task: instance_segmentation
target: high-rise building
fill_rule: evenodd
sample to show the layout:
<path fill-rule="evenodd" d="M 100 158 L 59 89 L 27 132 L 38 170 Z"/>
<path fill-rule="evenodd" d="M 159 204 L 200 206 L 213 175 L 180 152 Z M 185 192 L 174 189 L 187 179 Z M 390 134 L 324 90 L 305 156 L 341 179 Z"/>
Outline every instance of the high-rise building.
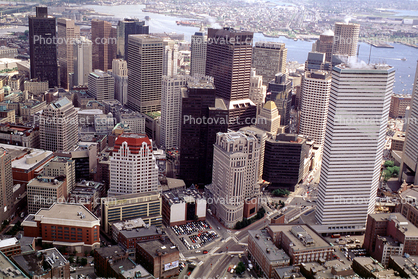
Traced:
<path fill-rule="evenodd" d="M 256 42 L 253 49 L 252 66 L 254 68 L 256 68 L 257 73 L 263 77 L 263 85 L 268 85 L 268 83 L 274 79 L 277 73 L 285 73 L 286 71 L 287 50 L 284 43 L 270 42 Z"/>
<path fill-rule="evenodd" d="M 385 64 L 368 65 L 360 63 L 343 64 L 333 67 L 331 88 L 322 164 L 318 195 L 316 218 L 319 224 L 313 226 L 319 233 L 350 232 L 357 232 L 364 231 L 368 214 L 374 213 L 375 201 L 379 184 L 382 158 L 385 140 L 389 108 L 395 75 L 394 68 Z"/>
<path fill-rule="evenodd" d="M 243 209 L 245 200 L 254 196 L 255 188 L 257 184 L 258 176 L 260 146 L 256 137 L 239 132 L 220 133 L 217 134 L 216 141 L 214 145 L 213 164 L 213 172 L 211 189 L 211 193 L 216 200 L 223 198 L 226 203 L 217 203 L 215 206 L 216 209 L 214 213 L 227 228 L 234 228 L 235 224 L 243 219 Z"/>
<path fill-rule="evenodd" d="M 27 194 L 28 214 L 35 214 L 38 210 L 43 208 L 45 209 L 51 207 L 55 203 L 63 203 L 63 201 L 66 201 L 67 193 L 66 178 L 62 177 L 47 176 L 41 175 L 29 181 L 27 185 Z"/>
<path fill-rule="evenodd" d="M 331 84 L 331 80 L 332 78 L 331 73 L 324 71 L 317 71 L 304 72 L 302 87 L 301 102 L 300 123 L 299 134 L 301 134 L 313 138 L 316 144 L 323 146 L 325 138 L 325 131 L 328 112 Z"/>
<path fill-rule="evenodd" d="M 116 57 L 117 46 L 116 29 L 112 27 L 111 23 L 103 20 L 93 19 L 91 22 L 91 39 L 93 44 L 92 47 L 92 60 L 93 70 L 100 69 L 98 70 L 106 71 L 111 68 L 113 59 L 117 58 Z"/>
<path fill-rule="evenodd" d="M 125 60 L 121 59 L 114 59 L 112 63 L 112 72 L 108 72 L 114 77 L 115 81 L 115 96 L 114 98 L 118 100 L 121 104 L 125 105 L 127 103 L 128 93 L 128 72 L 127 63 Z"/>
<path fill-rule="evenodd" d="M 411 95 L 407 94 L 402 95 L 398 94 L 393 94 L 391 100 L 390 111 L 389 116 L 392 118 L 405 118 L 406 112 L 406 108 L 411 105 Z"/>
<path fill-rule="evenodd" d="M 338 22 L 335 23 L 333 43 L 333 47 L 332 54 L 336 55 L 349 56 L 357 56 L 357 46 L 359 37 L 360 25 L 352 23 L 342 23 Z"/>
<path fill-rule="evenodd" d="M 257 119 L 257 123 L 256 126 L 261 129 L 272 135 L 276 135 L 280 126 L 280 115 L 279 115 L 277 107 L 273 101 L 267 101 L 261 109 Z"/>
<path fill-rule="evenodd" d="M 290 125 L 290 114 L 292 102 L 292 80 L 288 79 L 286 74 L 277 73 L 274 80 L 270 81 L 268 85 L 266 97 L 266 101 L 274 101 L 279 111 L 281 121 L 280 125 L 285 127 L 285 131 L 289 133 Z"/>
<path fill-rule="evenodd" d="M 217 29 L 208 28 L 208 36 L 206 68 L 206 75 L 214 77 L 214 83 L 216 90 L 216 96 L 223 99 L 229 114 L 228 129 L 237 130 L 242 127 L 248 126 L 256 117 L 257 109 L 254 103 L 249 99 L 252 55 L 252 45 L 253 33 L 245 31 L 238 31 L 231 28 Z"/>
<path fill-rule="evenodd" d="M 198 183 L 209 184 L 212 180 L 213 148 L 216 138 L 216 132 L 226 132 L 228 125 L 227 115 L 228 111 L 223 99 L 215 98 L 216 90 L 212 82 L 201 80 L 199 83 L 188 82 L 187 87 L 182 93 L 181 137 L 180 150 L 180 177 L 184 180 L 187 185 Z"/>
<path fill-rule="evenodd" d="M 12 171 L 11 158 L 10 154 L 5 148 L 0 148 L 0 197 L 1 203 L 2 209 L 1 207 L 0 214 L 1 220 L 7 220 L 13 212 L 13 185 L 14 187 Z"/>
<path fill-rule="evenodd" d="M 114 93 L 115 87 L 115 80 L 112 76 L 105 72 L 96 69 L 95 71 L 89 74 L 88 82 L 89 86 L 88 92 L 90 96 L 94 98 L 99 101 L 109 99 L 114 99 L 115 95 Z"/>
<path fill-rule="evenodd" d="M 78 142 L 78 118 L 77 113 L 71 101 L 64 97 L 49 104 L 42 112 L 39 117 L 40 135 L 40 145 L 42 149 L 53 151 L 62 151 L 66 152 L 71 150 Z"/>
<path fill-rule="evenodd" d="M 177 75 L 178 66 L 179 52 L 179 46 L 172 40 L 168 39 L 164 39 L 163 42 L 164 47 L 163 66 L 163 76 L 174 77 L 172 76 Z"/>
<path fill-rule="evenodd" d="M 319 40 L 317 40 L 314 44 L 312 51 L 320 52 L 326 54 L 325 58 L 327 62 L 331 62 L 334 38 L 334 32 L 330 30 L 328 30 L 321 34 Z"/>
<path fill-rule="evenodd" d="M 205 75 L 206 67 L 207 40 L 207 36 L 205 32 L 202 29 L 197 32 L 195 32 L 195 34 L 191 36 L 191 50 L 190 71 L 190 75 L 198 74 Z"/>
<path fill-rule="evenodd" d="M 76 26 L 73 20 L 63 18 L 59 18 L 57 21 L 58 39 L 60 40 L 57 46 L 57 55 L 58 61 L 60 68 L 60 80 L 61 86 L 65 89 L 69 89 L 69 83 L 70 85 L 69 76 L 70 73 L 74 73 L 74 69 L 73 52 L 74 48 L 73 44 L 76 38 L 79 38 L 80 34 L 80 30 L 79 26 Z"/>
<path fill-rule="evenodd" d="M 149 26 L 145 25 L 145 21 L 140 21 L 137 19 L 130 19 L 126 18 L 118 22 L 117 31 L 117 58 L 122 59 L 126 61 L 128 60 L 128 36 L 136 34 L 149 34 Z"/>
<path fill-rule="evenodd" d="M 62 176 L 66 178 L 67 188 L 67 194 L 68 194 L 72 191 L 75 186 L 75 161 L 70 158 L 66 157 L 54 157 L 52 160 L 47 163 L 44 167 L 44 175 L 46 176 L 55 177 Z"/>
<path fill-rule="evenodd" d="M 252 102 L 257 105 L 259 111 L 264 103 L 265 103 L 266 93 L 267 88 L 263 83 L 263 78 L 261 75 L 257 75 L 255 68 L 252 68 L 251 72 L 250 85 L 250 90 L 249 97 Z"/>
<path fill-rule="evenodd" d="M 29 16 L 29 37 L 30 59 L 30 67 L 31 79 L 38 79 L 38 81 L 49 81 L 49 87 L 52 88 L 59 85 L 57 58 L 56 33 L 56 18 L 48 15 L 47 7 L 36 7 L 36 16 Z"/>
<path fill-rule="evenodd" d="M 305 71 L 316 70 L 331 70 L 331 63 L 326 62 L 325 57 L 326 59 L 326 55 L 325 53 L 317 52 L 310 52 L 309 51 L 307 60 L 305 62 Z"/>
<path fill-rule="evenodd" d="M 73 66 L 74 68 L 73 83 L 76 87 L 81 85 L 84 86 L 88 85 L 88 78 L 89 74 L 93 71 L 92 64 L 92 42 L 88 39 L 84 37 L 81 37 L 77 40 L 75 40 L 73 48 L 73 61 L 74 59 Z"/>
<path fill-rule="evenodd" d="M 418 62 L 417 67 L 415 75 L 414 85 L 413 87 L 412 98 L 410 102 L 410 107 L 408 115 L 404 125 L 407 125 L 405 137 L 405 141 L 404 146 L 400 171 L 401 172 L 400 179 L 405 180 L 412 181 L 413 176 L 413 184 L 418 183 L 418 177 L 417 173 L 418 163 L 418 121 L 417 123 L 418 116 Z"/>
<path fill-rule="evenodd" d="M 163 71 L 163 57 L 164 49 L 163 40 L 160 38 L 148 35 L 129 35 L 128 43 L 129 45 L 128 52 L 130 57 L 127 65 L 129 70 L 128 83 L 128 107 L 136 111 L 143 113 L 158 111 L 161 109 L 161 82 Z"/>
<path fill-rule="evenodd" d="M 108 193 L 109 196 L 128 194 L 134 194 L 155 191 L 157 191 L 158 183 L 158 169 L 155 156 L 153 155 L 152 142 L 145 134 L 124 133 L 116 139 L 111 159 L 110 160 L 110 187 Z"/>

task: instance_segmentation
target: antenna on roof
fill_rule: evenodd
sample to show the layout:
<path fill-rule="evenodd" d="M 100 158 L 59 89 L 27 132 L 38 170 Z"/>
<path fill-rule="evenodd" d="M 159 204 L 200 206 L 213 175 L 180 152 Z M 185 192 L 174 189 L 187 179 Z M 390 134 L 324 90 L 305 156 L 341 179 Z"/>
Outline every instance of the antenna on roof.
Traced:
<path fill-rule="evenodd" d="M 372 49 L 372 45 L 370 42 L 370 48 L 369 55 L 368 64 L 370 64 L 371 54 Z"/>

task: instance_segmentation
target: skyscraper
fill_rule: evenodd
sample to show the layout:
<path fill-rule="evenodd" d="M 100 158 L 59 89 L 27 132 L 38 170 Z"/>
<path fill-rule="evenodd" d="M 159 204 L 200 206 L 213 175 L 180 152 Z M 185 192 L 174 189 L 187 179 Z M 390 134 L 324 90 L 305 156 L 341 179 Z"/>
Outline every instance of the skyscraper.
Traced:
<path fill-rule="evenodd" d="M 30 59 L 30 64 L 31 80 L 36 78 L 40 81 L 49 81 L 49 87 L 52 88 L 59 85 L 57 58 L 56 33 L 56 17 L 48 16 L 47 7 L 36 7 L 36 16 L 29 16 L 29 37 Z"/>
<path fill-rule="evenodd" d="M 94 97 L 98 101 L 110 99 L 114 99 L 115 80 L 112 76 L 107 73 L 100 70 L 96 70 L 89 74 L 88 82 L 89 86 L 88 92 L 90 96 Z"/>
<path fill-rule="evenodd" d="M 406 118 L 404 126 L 407 125 L 404 146 L 403 150 L 402 161 L 400 171 L 400 180 L 404 179 L 404 173 L 406 174 L 413 175 L 413 182 L 415 185 L 418 184 L 418 177 L 417 173 L 418 165 L 418 124 L 417 120 L 418 118 L 418 66 L 417 64 L 411 102 L 410 103 L 409 112 Z"/>
<path fill-rule="evenodd" d="M 157 37 L 148 35 L 129 35 L 128 43 L 129 45 L 128 52 L 130 57 L 127 65 L 129 70 L 128 83 L 128 107 L 136 111 L 144 113 L 158 111 L 161 109 L 161 82 L 163 71 L 163 55 L 164 51 L 163 40 Z"/>
<path fill-rule="evenodd" d="M 79 39 L 75 41 L 73 48 L 73 56 L 74 63 L 73 61 L 74 69 L 73 82 L 75 86 L 84 85 L 88 85 L 88 78 L 89 74 L 93 71 L 92 66 L 92 42 L 88 39 L 84 37 L 80 37 Z"/>
<path fill-rule="evenodd" d="M 364 231 L 367 215 L 374 212 L 384 145 L 391 97 L 395 75 L 395 71 L 393 67 L 384 64 L 368 65 L 363 63 L 341 64 L 333 68 L 331 89 L 321 172 L 318 195 L 316 218 L 320 225 L 313 225 L 317 232 L 324 233 L 347 232 L 357 232 Z"/>
<path fill-rule="evenodd" d="M 142 134 L 124 133 L 116 139 L 111 159 L 110 160 L 110 187 L 108 193 L 109 196 L 128 194 L 134 194 L 153 191 L 157 191 L 158 183 L 158 169 L 155 156 L 153 155 L 152 142 L 147 136 Z"/>
<path fill-rule="evenodd" d="M 206 76 L 214 76 L 214 83 L 216 90 L 216 96 L 223 99 L 229 113 L 229 118 L 228 129 L 237 130 L 242 127 L 248 126 L 256 117 L 257 109 L 255 105 L 249 98 L 251 70 L 252 46 L 253 32 L 238 31 L 231 28 L 217 29 L 210 28 L 208 32 L 207 56 L 206 65 Z"/>
<path fill-rule="evenodd" d="M 40 145 L 42 149 L 53 151 L 62 151 L 67 152 L 77 145 L 78 141 L 78 118 L 77 113 L 71 101 L 64 97 L 49 104 L 42 112 L 39 117 L 40 137 Z"/>
<path fill-rule="evenodd" d="M 12 171 L 11 157 L 7 150 L 3 148 L 0 148 L 0 196 L 1 204 L 0 217 L 2 221 L 8 219 L 13 212 L 13 185 L 14 187 Z"/>
<path fill-rule="evenodd" d="M 60 40 L 57 46 L 57 56 L 60 68 L 60 80 L 61 86 L 65 89 L 69 89 L 69 85 L 70 83 L 69 78 L 69 74 L 74 72 L 73 50 L 74 50 L 73 44 L 74 44 L 76 38 L 79 38 L 80 34 L 80 30 L 79 26 L 76 26 L 74 21 L 69 19 L 60 18 L 57 20 L 58 32 L 58 37 Z"/>
<path fill-rule="evenodd" d="M 267 101 L 261 109 L 257 119 L 257 128 L 261 129 L 273 135 L 277 133 L 280 126 L 280 116 L 278 112 L 278 110 L 274 102 L 272 101 Z"/>
<path fill-rule="evenodd" d="M 328 30 L 321 34 L 319 40 L 316 41 L 312 50 L 318 52 L 325 53 L 326 57 L 325 58 L 327 62 L 331 62 L 332 60 L 332 53 L 333 47 L 334 35 L 333 31 L 329 30 Z"/>
<path fill-rule="evenodd" d="M 207 82 L 204 78 L 198 82 L 188 82 L 187 87 L 182 93 L 182 115 L 180 120 L 181 124 L 180 163 L 180 177 L 189 185 L 198 183 L 207 184 L 211 183 L 212 179 L 213 149 L 213 145 L 215 142 L 217 132 L 226 132 L 228 125 L 227 117 L 228 111 L 223 99 L 215 98 L 216 90 L 212 82 Z"/>
<path fill-rule="evenodd" d="M 197 32 L 195 32 L 195 34 L 191 36 L 191 52 L 190 71 L 190 75 L 197 74 L 205 75 L 206 60 L 207 50 L 207 36 L 203 29 L 202 28 Z"/>
<path fill-rule="evenodd" d="M 286 134 L 288 133 L 290 128 L 290 115 L 292 100 L 292 80 L 288 79 L 286 74 L 279 73 L 275 75 L 275 79 L 269 82 L 266 95 L 266 101 L 274 101 L 276 105 L 279 112 L 281 122 L 280 125 L 285 127 Z"/>
<path fill-rule="evenodd" d="M 325 137 L 326 120 L 327 120 L 329 102 L 331 85 L 331 80 L 332 78 L 330 73 L 325 71 L 317 71 L 305 72 L 303 77 L 302 86 L 301 102 L 300 125 L 299 133 L 314 139 L 315 143 L 323 146 Z"/>
<path fill-rule="evenodd" d="M 216 200 L 224 199 L 225 203 L 217 203 L 215 215 L 229 228 L 234 228 L 235 224 L 243 219 L 243 215 L 244 199 L 253 197 L 257 183 L 258 175 L 260 148 L 258 140 L 255 136 L 249 135 L 239 132 L 230 132 L 226 133 L 218 133 L 214 146 L 213 163 L 213 172 L 211 189 L 211 193 Z"/>
<path fill-rule="evenodd" d="M 325 56 L 326 58 L 326 54 L 321 52 L 310 52 L 309 51 L 307 60 L 305 62 L 305 71 L 316 70 L 331 70 L 331 63 L 327 62 L 326 61 Z"/>
<path fill-rule="evenodd" d="M 115 99 L 119 100 L 119 102 L 123 105 L 127 104 L 128 92 L 128 74 L 127 63 L 125 60 L 119 59 L 114 59 L 112 63 L 112 68 L 111 75 L 114 77 L 115 81 Z"/>
<path fill-rule="evenodd" d="M 268 85 L 268 83 L 274 79 L 277 73 L 285 73 L 286 71 L 287 50 L 284 43 L 270 42 L 256 42 L 253 50 L 252 65 L 253 68 L 256 68 L 257 73 L 263 77 L 263 85 Z"/>
<path fill-rule="evenodd" d="M 112 27 L 111 23 L 103 20 L 94 19 L 91 21 L 91 25 L 92 49 L 92 60 L 93 70 L 100 69 L 98 70 L 106 71 L 111 68 L 113 59 L 117 58 L 116 57 L 117 46 L 116 29 Z"/>
<path fill-rule="evenodd" d="M 263 78 L 262 76 L 257 74 L 255 68 L 252 68 L 251 72 L 250 83 L 250 92 L 249 97 L 252 102 L 257 105 L 259 111 L 262 107 L 265 102 L 267 86 L 263 85 Z"/>
<path fill-rule="evenodd" d="M 332 54 L 336 55 L 349 56 L 356 56 L 357 52 L 357 46 L 359 37 L 360 25 L 352 23 L 342 23 L 339 22 L 335 23 L 333 47 Z"/>
<path fill-rule="evenodd" d="M 172 77 L 177 74 L 178 65 L 179 51 L 179 46 L 172 40 L 168 39 L 164 39 L 163 42 L 164 47 L 163 66 L 163 75 L 165 76 Z"/>
<path fill-rule="evenodd" d="M 54 157 L 52 160 L 47 163 L 44 167 L 44 175 L 52 177 L 65 176 L 66 180 L 67 187 L 67 193 L 68 195 L 72 191 L 75 186 L 76 181 L 75 180 L 75 160 L 72 159 L 68 157 Z"/>
<path fill-rule="evenodd" d="M 128 61 L 128 36 L 136 34 L 149 34 L 149 26 L 145 25 L 145 21 L 140 21 L 137 19 L 130 19 L 126 18 L 118 22 L 117 31 L 117 58 L 122 59 Z"/>

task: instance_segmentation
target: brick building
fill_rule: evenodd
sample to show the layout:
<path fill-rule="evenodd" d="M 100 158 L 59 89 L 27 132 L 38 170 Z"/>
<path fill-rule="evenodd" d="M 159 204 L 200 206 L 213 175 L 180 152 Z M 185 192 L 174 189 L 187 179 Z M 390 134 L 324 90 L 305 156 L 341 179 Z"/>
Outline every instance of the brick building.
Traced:
<path fill-rule="evenodd" d="M 19 241 L 14 237 L 13 238 L 5 239 L 0 241 L 0 251 L 5 255 L 10 258 L 13 255 L 17 255 L 21 253 L 21 245 Z"/>
<path fill-rule="evenodd" d="M 404 118 L 406 109 L 411 103 L 411 95 L 403 95 L 396 94 L 392 95 L 390 107 L 389 117 L 396 118 Z"/>

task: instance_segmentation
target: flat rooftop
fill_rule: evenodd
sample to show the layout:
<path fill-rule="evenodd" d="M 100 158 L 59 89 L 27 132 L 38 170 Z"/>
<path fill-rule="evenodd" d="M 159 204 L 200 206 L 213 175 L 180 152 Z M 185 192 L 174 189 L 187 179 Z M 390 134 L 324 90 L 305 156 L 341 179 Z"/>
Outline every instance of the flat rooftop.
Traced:
<path fill-rule="evenodd" d="M 272 231 L 274 233 L 282 232 L 291 240 L 294 245 L 293 250 L 309 250 L 317 248 L 326 248 L 331 247 L 330 244 L 314 231 L 306 225 L 293 225 L 271 224 L 269 227 Z M 300 228 L 304 230 L 308 236 L 309 235 L 313 242 L 309 245 L 305 246 L 292 232 L 292 228 L 293 229 L 299 230 Z"/>
<path fill-rule="evenodd" d="M 14 237 L 12 238 L 5 239 L 0 241 L 0 248 L 2 248 L 14 245 L 18 243 L 19 241 Z"/>
<path fill-rule="evenodd" d="M 286 254 L 284 250 L 277 248 L 272 241 L 271 238 L 268 233 L 264 230 L 251 230 L 247 232 L 249 233 L 249 234 L 258 246 L 260 252 L 261 250 L 263 254 L 263 255 L 267 257 L 267 258 L 271 263 L 278 262 L 290 262 L 290 257 Z M 269 252 L 266 251 L 268 250 Z"/>
<path fill-rule="evenodd" d="M 157 227 L 153 225 L 148 227 L 137 228 L 130 230 L 128 230 L 124 229 L 119 232 L 127 239 L 141 237 L 145 237 L 157 235 L 161 235 L 162 233 L 161 229 L 157 228 Z"/>
<path fill-rule="evenodd" d="M 379 222 L 383 221 L 387 221 L 394 220 L 397 224 L 398 222 L 399 226 L 398 230 L 399 230 L 407 236 L 418 236 L 418 228 L 408 221 L 404 216 L 399 213 L 381 213 L 377 214 L 370 214 L 369 216 Z"/>
<path fill-rule="evenodd" d="M 36 221 L 39 217 L 57 220 L 66 220 L 74 222 L 74 226 L 82 221 L 84 222 L 86 221 L 90 222 L 95 221 L 100 221 L 93 213 L 91 213 L 88 209 L 81 205 L 77 204 L 63 204 L 55 203 L 48 209 L 40 209 L 35 215 L 35 219 Z"/>
<path fill-rule="evenodd" d="M 116 258 L 122 256 L 123 256 L 127 253 L 119 246 L 117 245 L 113 245 L 111 246 L 107 246 L 95 249 L 100 256 L 104 258 L 110 257 L 114 257 Z"/>
<path fill-rule="evenodd" d="M 24 279 L 28 278 L 27 276 L 23 274 L 21 270 L 13 263 L 1 252 L 0 253 L 0 278 L 5 278 Z"/>
<path fill-rule="evenodd" d="M 168 200 L 169 204 L 172 205 L 172 204 L 185 203 L 193 202 L 198 199 L 203 199 L 203 196 L 193 187 L 194 188 L 191 187 L 187 189 L 181 188 L 172 189 L 169 191 L 167 191 L 162 194 L 166 200 Z"/>
<path fill-rule="evenodd" d="M 54 268 L 59 267 L 68 263 L 68 262 L 56 248 L 51 248 L 49 249 L 35 251 L 31 253 L 12 256 L 14 260 L 20 268 L 28 274 L 38 275 L 42 275 L 46 272 L 43 268 L 41 263 L 43 258 L 47 262 L 50 268 Z"/>
<path fill-rule="evenodd" d="M 53 152 L 40 149 L 18 146 L 6 144 L 0 144 L 0 147 L 5 149 L 11 156 L 12 160 L 21 157 L 29 152 L 30 152 L 33 158 L 36 154 L 38 156 L 43 153 L 48 156 L 53 154 Z M 26 166 L 26 159 L 22 158 L 21 159 L 13 161 L 12 163 L 12 167 L 15 168 L 30 168 L 30 166 Z"/>
<path fill-rule="evenodd" d="M 146 251 L 151 255 L 154 257 L 157 257 L 157 253 L 160 252 L 164 254 L 165 253 L 172 253 L 179 252 L 178 248 L 167 238 L 164 239 L 166 240 L 154 240 L 141 243 L 138 243 L 139 246 Z"/>
<path fill-rule="evenodd" d="M 140 265 L 135 263 L 131 259 L 127 258 L 122 260 L 117 261 L 113 264 L 111 268 L 117 273 L 119 273 L 122 277 L 123 278 L 154 278 L 147 270 Z M 136 276 L 139 272 L 140 276 L 141 277 L 136 277 Z"/>

